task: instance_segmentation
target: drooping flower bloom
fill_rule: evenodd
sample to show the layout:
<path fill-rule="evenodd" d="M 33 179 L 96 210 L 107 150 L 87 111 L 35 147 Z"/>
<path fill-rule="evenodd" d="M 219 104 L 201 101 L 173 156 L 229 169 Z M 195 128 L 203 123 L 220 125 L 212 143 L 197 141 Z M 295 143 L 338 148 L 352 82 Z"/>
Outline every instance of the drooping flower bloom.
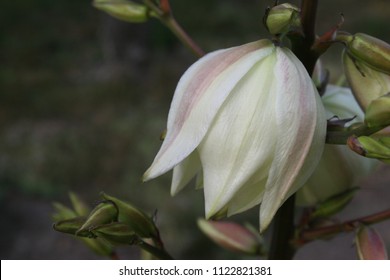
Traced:
<path fill-rule="evenodd" d="M 351 188 L 356 187 L 360 180 L 371 173 L 378 164 L 378 161 L 360 156 L 352 151 L 345 145 L 336 145 L 326 144 L 324 150 L 323 155 L 317 167 L 302 189 L 297 192 L 297 203 L 303 206 L 314 205 Z M 325 93 L 322 98 L 326 113 L 327 120 L 335 116 L 341 119 L 347 119 L 355 117 L 348 125 L 355 123 L 364 121 L 364 113 L 356 101 L 350 89 L 343 87 L 328 85 Z"/>
<path fill-rule="evenodd" d="M 176 89 L 168 117 L 166 137 L 152 165 L 143 176 L 145 181 L 156 177 L 174 168 L 171 193 L 176 195 L 197 173 L 201 178 L 200 183 L 204 189 L 206 218 L 229 216 L 246 210 L 261 203 L 260 210 L 260 229 L 264 230 L 269 224 L 275 213 L 285 200 L 302 186 L 315 168 L 322 153 L 325 139 L 326 123 L 325 113 L 319 96 L 305 68 L 289 49 L 276 46 L 269 40 L 261 40 L 241 46 L 217 51 L 205 56 L 190 67 L 182 77 Z"/>

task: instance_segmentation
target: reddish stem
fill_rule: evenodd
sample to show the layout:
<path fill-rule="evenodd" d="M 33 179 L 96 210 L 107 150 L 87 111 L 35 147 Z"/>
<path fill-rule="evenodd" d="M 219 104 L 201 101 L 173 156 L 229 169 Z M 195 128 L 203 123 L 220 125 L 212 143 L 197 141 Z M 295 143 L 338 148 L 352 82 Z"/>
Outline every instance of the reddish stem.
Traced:
<path fill-rule="evenodd" d="M 302 231 L 299 236 L 297 240 L 293 241 L 297 245 L 302 245 L 313 240 L 321 238 L 328 237 L 341 232 L 349 232 L 353 231 L 361 224 L 368 225 L 378 223 L 388 219 L 390 219 L 390 209 L 383 210 L 384 211 L 367 216 L 360 218 L 349 220 L 342 223 L 330 226 L 323 227 L 306 230 Z"/>

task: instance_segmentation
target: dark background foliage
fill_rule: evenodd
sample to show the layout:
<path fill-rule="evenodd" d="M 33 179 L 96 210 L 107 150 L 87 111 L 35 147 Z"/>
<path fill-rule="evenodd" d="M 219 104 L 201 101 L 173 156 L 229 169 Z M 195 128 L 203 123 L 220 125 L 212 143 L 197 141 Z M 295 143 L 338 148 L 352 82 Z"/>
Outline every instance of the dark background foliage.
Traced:
<path fill-rule="evenodd" d="M 143 185 L 140 178 L 151 162 L 160 145 L 159 134 L 164 128 L 170 101 L 179 77 L 196 58 L 178 42 L 164 26 L 154 20 L 142 25 L 133 25 L 117 21 L 94 9 L 88 0 L 16 0 L 2 2 L 0 13 L 0 222 L 1 226 L 0 255 L 2 259 L 93 259 L 97 257 L 73 238 L 53 231 L 51 227 L 52 200 L 68 204 L 67 194 L 69 190 L 76 192 L 92 206 L 99 200 L 98 192 L 103 191 L 129 201 L 151 213 L 158 209 L 158 224 L 169 249 L 176 258 L 236 258 L 237 256 L 218 249 L 199 232 L 194 221 L 203 215 L 203 193 L 189 188 L 174 198 L 169 196 L 170 174 Z M 274 1 L 245 0 L 183 1 L 171 0 L 171 5 L 177 19 L 194 39 L 207 51 L 241 44 L 267 36 L 261 22 L 265 7 Z M 318 27 L 318 32 L 323 33 L 339 21 L 341 11 L 345 16 L 344 29 L 352 33 L 364 32 L 390 42 L 390 2 L 385 0 L 367 1 L 333 1 L 320 1 Z M 388 207 L 389 185 L 389 167 L 380 167 L 380 175 L 361 184 L 367 186 L 342 218 L 371 213 Z M 314 258 L 355 258 L 352 246 L 352 235 L 342 235 L 331 242 L 338 244 L 330 248 L 327 242 L 315 242 L 298 253 L 297 258 L 310 258 L 315 249 Z M 336 81 L 341 74 L 340 47 L 334 47 L 326 57 L 325 65 L 332 71 L 331 79 Z M 252 222 L 257 227 L 257 208 L 235 219 Z M 123 258 L 138 258 L 138 249 L 122 248 L 120 253 Z M 388 234 L 387 226 L 382 226 L 381 230 Z M 361 206 L 364 199 L 369 201 Z"/>

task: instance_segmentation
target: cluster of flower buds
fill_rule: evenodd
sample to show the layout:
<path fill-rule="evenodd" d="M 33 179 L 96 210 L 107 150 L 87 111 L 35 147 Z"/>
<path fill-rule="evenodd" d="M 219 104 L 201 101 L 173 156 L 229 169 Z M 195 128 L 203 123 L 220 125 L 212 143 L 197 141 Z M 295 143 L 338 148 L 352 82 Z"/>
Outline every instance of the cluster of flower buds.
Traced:
<path fill-rule="evenodd" d="M 85 205 L 74 193 L 70 195 L 74 210 L 56 202 L 54 206 L 57 211 L 53 216 L 55 223 L 53 226 L 55 230 L 65 233 L 71 234 L 82 239 L 91 249 L 100 254 L 106 256 L 112 256 L 115 245 L 135 245 L 144 244 L 143 239 L 158 240 L 159 236 L 158 230 L 152 219 L 141 210 L 128 203 L 102 192 L 102 200 L 91 212 Z"/>
<path fill-rule="evenodd" d="M 77 195 L 71 192 L 69 195 L 73 208 L 74 209 L 69 208 L 61 203 L 53 203 L 53 206 L 56 212 L 52 216 L 55 223 L 52 227 L 57 231 L 69 234 L 74 235 L 84 243 L 84 244 L 94 252 L 99 255 L 111 258 L 115 253 L 113 246 L 106 242 L 100 239 L 84 238 L 91 235 L 89 234 L 84 235 L 82 234 L 76 236 L 76 232 L 82 227 L 85 222 L 87 217 L 91 210 Z"/>

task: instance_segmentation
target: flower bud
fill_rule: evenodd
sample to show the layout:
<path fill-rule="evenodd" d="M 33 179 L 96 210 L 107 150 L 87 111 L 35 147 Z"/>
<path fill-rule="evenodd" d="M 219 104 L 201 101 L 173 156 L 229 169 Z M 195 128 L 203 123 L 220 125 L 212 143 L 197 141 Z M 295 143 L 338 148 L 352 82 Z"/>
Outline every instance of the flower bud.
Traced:
<path fill-rule="evenodd" d="M 355 243 L 356 243 L 357 251 L 359 259 L 364 260 L 387 260 L 388 256 L 385 244 L 381 236 L 376 230 L 371 227 L 365 226 L 361 226 L 358 230 L 356 234 Z"/>
<path fill-rule="evenodd" d="M 76 217 L 74 218 L 61 221 L 58 222 L 53 225 L 53 229 L 60 232 L 75 235 L 76 233 L 82 226 L 85 223 L 86 219 L 85 217 Z M 79 234 L 80 237 L 89 237 L 92 235 L 91 234 L 85 231 Z"/>
<path fill-rule="evenodd" d="M 360 61 L 366 64 L 371 68 L 383 73 L 390 75 L 390 45 L 383 41 L 374 37 L 362 33 L 358 33 L 349 38 L 347 42 L 347 50 L 348 54 L 354 58 L 355 60 Z"/>
<path fill-rule="evenodd" d="M 133 245 L 136 240 L 138 240 L 138 237 L 132 229 L 126 224 L 118 222 L 107 224 L 95 227 L 92 231 L 96 236 L 104 239 L 114 245 Z"/>
<path fill-rule="evenodd" d="M 94 0 L 93 5 L 95 8 L 99 9 L 120 20 L 121 20 L 133 23 L 141 23 L 147 21 L 149 17 L 149 12 L 148 8 L 144 5 L 135 3 L 131 1 L 125 0 Z"/>
<path fill-rule="evenodd" d="M 351 150 L 363 156 L 370 158 L 374 158 L 382 161 L 386 163 L 390 163 L 390 137 L 383 137 L 376 139 L 368 136 L 364 136 L 356 137 L 353 136 L 348 139 L 347 144 Z"/>
<path fill-rule="evenodd" d="M 222 247 L 235 252 L 250 254 L 255 254 L 259 253 L 261 244 L 260 237 L 253 232 L 246 228 L 238 224 L 230 222 L 212 221 L 207 221 L 203 219 L 198 219 L 198 226 L 203 232 L 205 234 L 216 243 Z"/>
<path fill-rule="evenodd" d="M 89 210 L 82 200 L 74 193 L 70 193 L 69 196 L 75 210 L 73 210 L 59 203 L 54 203 L 53 205 L 57 212 L 58 213 L 53 214 L 53 220 L 57 222 L 53 225 L 53 229 L 60 232 L 75 235 L 77 235 L 77 239 L 83 242 L 86 246 L 97 254 L 103 256 L 107 257 L 111 257 L 114 252 L 113 248 L 111 245 L 104 241 L 96 239 L 96 235 L 91 232 L 87 230 L 81 231 L 80 230 L 85 224 L 87 220 L 86 215 L 88 214 Z"/>
<path fill-rule="evenodd" d="M 347 36 L 344 40 L 347 47 L 343 55 L 344 68 L 346 75 L 348 81 L 356 98 L 363 110 L 366 110 L 367 106 L 374 100 L 390 92 L 390 45 L 380 40 L 365 34 L 360 33 L 353 36 Z"/>
<path fill-rule="evenodd" d="M 366 123 L 368 127 L 381 126 L 386 127 L 384 126 L 390 125 L 390 93 L 387 94 L 376 99 L 371 102 L 367 108 L 365 116 L 365 123 Z"/>
<path fill-rule="evenodd" d="M 114 197 L 108 195 L 104 193 L 100 194 L 105 200 L 110 201 L 115 204 L 119 211 L 118 221 L 127 224 L 140 238 L 154 237 L 158 236 L 158 231 L 154 223 L 151 218 L 144 213 L 144 212 L 128 203 L 122 201 Z"/>
<path fill-rule="evenodd" d="M 345 191 L 339 194 L 337 194 L 331 197 L 318 205 L 314 211 L 311 215 L 311 218 L 326 218 L 331 216 L 341 211 L 352 199 L 356 192 L 359 188 L 355 187 L 354 188 L 348 189 Z"/>
<path fill-rule="evenodd" d="M 284 3 L 271 8 L 266 16 L 265 22 L 268 30 L 272 35 L 284 34 L 293 28 L 299 27 L 300 25 L 299 8 L 293 5 L 288 3 Z"/>
<path fill-rule="evenodd" d="M 115 204 L 112 203 L 108 201 L 103 201 L 105 202 L 102 202 L 94 208 L 88 217 L 86 221 L 80 228 L 77 232 L 76 234 L 78 235 L 83 233 L 83 231 L 89 231 L 96 227 L 97 226 L 105 224 L 110 223 L 117 220 L 118 214 L 118 209 Z"/>
<path fill-rule="evenodd" d="M 381 160 L 385 162 L 390 162 L 390 137 L 386 137 L 374 138 L 367 136 L 362 136 L 358 137 L 350 137 L 347 144 L 352 150 L 363 156 L 371 158 L 375 158 Z"/>

